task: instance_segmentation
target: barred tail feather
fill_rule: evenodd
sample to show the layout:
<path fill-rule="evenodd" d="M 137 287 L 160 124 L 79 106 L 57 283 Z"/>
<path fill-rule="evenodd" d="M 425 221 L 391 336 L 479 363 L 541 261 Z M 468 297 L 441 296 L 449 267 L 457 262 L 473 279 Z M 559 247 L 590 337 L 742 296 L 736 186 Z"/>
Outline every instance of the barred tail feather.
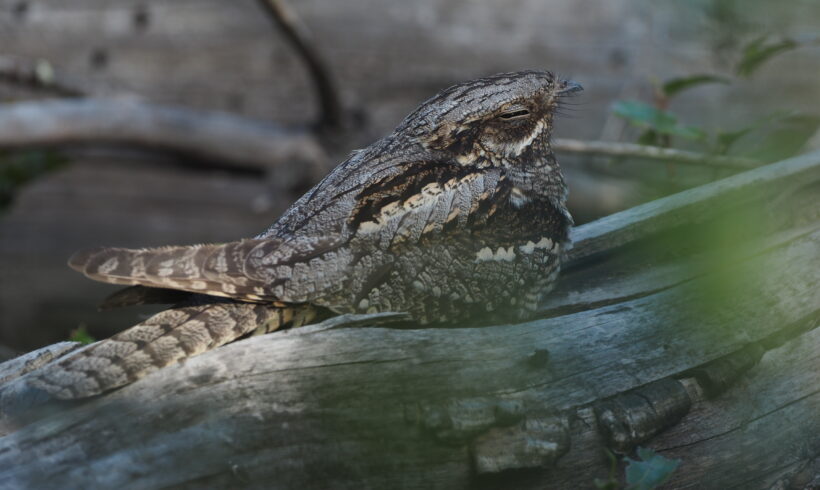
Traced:
<path fill-rule="evenodd" d="M 243 240 L 224 244 L 166 247 L 151 249 L 102 248 L 78 252 L 69 261 L 69 265 L 92 279 L 103 282 L 124 285 L 139 285 L 156 288 L 173 289 L 250 301 L 277 300 L 267 293 L 264 282 L 246 275 L 245 262 L 253 251 L 259 247 L 268 250 L 276 247 L 279 243 L 269 240 Z"/>
<path fill-rule="evenodd" d="M 47 367 L 38 375 L 33 377 L 30 383 L 59 399 L 77 399 L 97 395 L 131 383 L 152 372 L 181 360 L 207 351 L 251 333 L 267 333 L 286 326 L 299 326 L 314 320 L 319 310 L 309 305 L 297 305 L 282 307 L 255 304 L 226 302 L 205 305 L 189 306 L 166 310 L 133 327 Z"/>

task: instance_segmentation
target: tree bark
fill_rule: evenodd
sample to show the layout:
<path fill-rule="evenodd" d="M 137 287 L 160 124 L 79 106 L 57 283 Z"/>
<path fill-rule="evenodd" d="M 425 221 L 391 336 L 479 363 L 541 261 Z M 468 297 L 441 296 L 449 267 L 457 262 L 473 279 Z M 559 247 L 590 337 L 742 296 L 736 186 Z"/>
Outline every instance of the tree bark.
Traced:
<path fill-rule="evenodd" d="M 605 450 L 629 455 L 639 444 L 681 461 L 667 488 L 801 488 L 817 481 L 820 450 L 820 376 L 817 369 L 820 351 L 820 202 L 816 199 L 820 172 L 820 152 L 763 167 L 574 229 L 576 250 L 559 286 L 535 321 L 514 325 L 454 328 L 364 326 L 348 318 L 236 342 L 160 371 L 109 395 L 75 403 L 56 403 L 26 384 L 27 375 L 72 347 L 61 345 L 6 364 L 0 372 L 0 406 L 5 437 L 0 438 L 0 487 L 31 488 L 101 487 L 136 488 L 588 488 L 611 473 Z"/>
<path fill-rule="evenodd" d="M 310 131 L 283 127 L 222 112 L 206 112 L 178 107 L 162 106 L 130 99 L 78 99 L 12 103 L 0 108 L 0 148 L 18 148 L 86 144 L 101 144 L 134 146 L 140 148 L 175 152 L 207 160 L 254 168 L 269 169 L 279 164 L 296 162 L 323 163 L 326 154 Z"/>

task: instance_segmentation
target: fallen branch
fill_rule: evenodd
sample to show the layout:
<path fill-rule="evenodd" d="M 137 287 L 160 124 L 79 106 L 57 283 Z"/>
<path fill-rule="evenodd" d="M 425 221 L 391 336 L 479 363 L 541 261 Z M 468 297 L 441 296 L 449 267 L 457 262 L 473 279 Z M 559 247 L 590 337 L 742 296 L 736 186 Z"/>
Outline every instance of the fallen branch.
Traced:
<path fill-rule="evenodd" d="M 299 20 L 295 13 L 281 0 L 258 0 L 261 6 L 281 30 L 283 34 L 300 56 L 308 69 L 319 99 L 321 114 L 318 125 L 323 128 L 338 128 L 342 123 L 342 110 L 337 90 L 327 67 L 314 47 L 311 34 Z"/>
<path fill-rule="evenodd" d="M 715 155 L 658 147 L 626 143 L 598 141 L 586 141 L 570 139 L 555 139 L 552 143 L 553 149 L 559 152 L 614 157 L 625 157 L 659 161 L 664 161 L 684 164 L 717 167 L 738 170 L 745 170 L 761 166 L 764 162 L 745 158 L 731 157 Z"/>
<path fill-rule="evenodd" d="M 785 195 L 794 187 L 820 182 L 820 150 L 761 167 L 727 178 L 656 200 L 607 216 L 596 221 L 573 229 L 572 234 L 574 246 L 570 253 L 570 259 L 578 260 L 625 245 L 648 236 L 686 223 L 701 222 L 712 218 L 728 206 L 746 201 L 766 199 L 776 195 Z"/>
<path fill-rule="evenodd" d="M 9 149 L 80 144 L 110 144 L 169 151 L 199 158 L 242 166 L 268 168 L 280 163 L 305 162 L 321 162 L 325 157 L 324 152 L 313 134 L 306 130 L 284 128 L 271 123 L 252 120 L 222 112 L 205 112 L 177 107 L 162 106 L 133 100 L 107 99 L 83 99 L 22 102 L 0 106 L 0 148 Z"/>

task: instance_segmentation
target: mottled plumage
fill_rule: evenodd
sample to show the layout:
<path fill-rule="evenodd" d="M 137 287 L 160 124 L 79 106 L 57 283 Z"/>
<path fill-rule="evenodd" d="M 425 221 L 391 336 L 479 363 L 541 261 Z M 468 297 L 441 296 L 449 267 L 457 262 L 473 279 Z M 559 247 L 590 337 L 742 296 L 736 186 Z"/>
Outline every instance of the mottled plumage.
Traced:
<path fill-rule="evenodd" d="M 545 72 L 530 71 L 493 76 L 453 86 L 422 104 L 387 137 L 355 153 L 294 204 L 278 221 L 257 237 L 230 243 L 136 250 L 107 248 L 78 253 L 69 264 L 94 280 L 135 286 L 109 299 L 112 305 L 160 301 L 172 290 L 178 306 L 62 362 L 34 382 L 60 398 L 91 396 L 130 382 L 152 370 L 258 330 L 267 331 L 289 324 L 302 324 L 323 313 L 406 312 L 418 323 L 527 319 L 558 276 L 561 257 L 568 246 L 571 218 L 565 206 L 567 189 L 549 144 L 554 111 L 562 96 L 581 87 Z M 178 291 L 196 292 L 187 298 Z"/>

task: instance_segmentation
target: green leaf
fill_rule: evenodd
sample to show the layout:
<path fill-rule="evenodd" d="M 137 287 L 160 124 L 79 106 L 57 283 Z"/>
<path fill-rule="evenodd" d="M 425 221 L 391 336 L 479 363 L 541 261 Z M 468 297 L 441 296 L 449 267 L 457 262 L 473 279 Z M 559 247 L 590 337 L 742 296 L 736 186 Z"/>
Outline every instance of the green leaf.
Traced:
<path fill-rule="evenodd" d="M 612 110 L 615 114 L 626 119 L 635 125 L 644 126 L 655 129 L 664 128 L 677 125 L 677 120 L 675 116 L 646 103 L 635 101 L 616 101 L 613 105 Z"/>
<path fill-rule="evenodd" d="M 699 128 L 692 126 L 685 126 L 678 124 L 677 118 L 672 114 L 645 103 L 636 101 L 616 101 L 613 105 L 612 109 L 613 113 L 628 120 L 631 124 L 653 130 L 657 133 L 662 134 L 678 136 L 688 139 L 697 140 L 701 140 L 706 137 L 706 133 Z M 641 139 L 653 137 L 644 134 Z"/>
<path fill-rule="evenodd" d="M 692 76 L 675 78 L 669 80 L 664 83 L 661 88 L 663 94 L 668 97 L 671 97 L 683 91 L 699 85 L 719 83 L 724 84 L 730 84 L 731 82 L 728 78 L 706 74 L 701 74 Z"/>
<path fill-rule="evenodd" d="M 747 126 L 738 130 L 732 131 L 718 131 L 716 134 L 716 146 L 714 150 L 714 153 L 721 155 L 728 153 L 732 146 L 739 140 L 751 132 L 755 128 L 751 126 Z"/>
<path fill-rule="evenodd" d="M 686 139 L 695 140 L 701 141 L 706 139 L 707 135 L 706 131 L 702 129 L 695 126 L 684 126 L 678 125 L 672 128 L 669 128 L 668 134 L 674 135 L 682 137 Z"/>
<path fill-rule="evenodd" d="M 744 47 L 741 60 L 736 67 L 736 73 L 741 76 L 745 77 L 749 77 L 765 62 L 780 53 L 796 48 L 800 44 L 789 38 L 783 38 L 778 40 L 770 41 L 769 36 L 765 35 L 753 40 Z"/>
<path fill-rule="evenodd" d="M 773 162 L 787 158 L 798 153 L 820 128 L 820 116 L 797 113 L 786 115 L 777 119 L 767 127 L 768 131 L 755 139 L 754 143 L 744 148 L 736 154 L 757 159 L 762 161 Z"/>
<path fill-rule="evenodd" d="M 647 129 L 639 135 L 637 142 L 642 145 L 653 146 L 659 146 L 659 139 L 658 134 L 655 130 L 651 129 Z"/>
<path fill-rule="evenodd" d="M 668 459 L 656 453 L 652 450 L 638 447 L 637 454 L 640 460 L 633 460 L 629 458 L 624 458 L 628 463 L 626 470 L 626 477 L 627 489 L 632 490 L 650 490 L 655 488 L 665 482 L 677 468 L 682 460 L 674 460 Z"/>
<path fill-rule="evenodd" d="M 753 121 L 749 124 L 736 130 L 728 131 L 717 131 L 714 152 L 717 154 L 727 154 L 737 142 L 742 140 L 748 135 L 756 132 L 779 121 L 792 117 L 796 113 L 788 111 L 776 111 Z"/>
<path fill-rule="evenodd" d="M 77 328 L 71 331 L 69 338 L 70 341 L 78 342 L 82 344 L 89 344 L 93 343 L 97 340 L 89 334 L 85 326 L 82 325 Z"/>

